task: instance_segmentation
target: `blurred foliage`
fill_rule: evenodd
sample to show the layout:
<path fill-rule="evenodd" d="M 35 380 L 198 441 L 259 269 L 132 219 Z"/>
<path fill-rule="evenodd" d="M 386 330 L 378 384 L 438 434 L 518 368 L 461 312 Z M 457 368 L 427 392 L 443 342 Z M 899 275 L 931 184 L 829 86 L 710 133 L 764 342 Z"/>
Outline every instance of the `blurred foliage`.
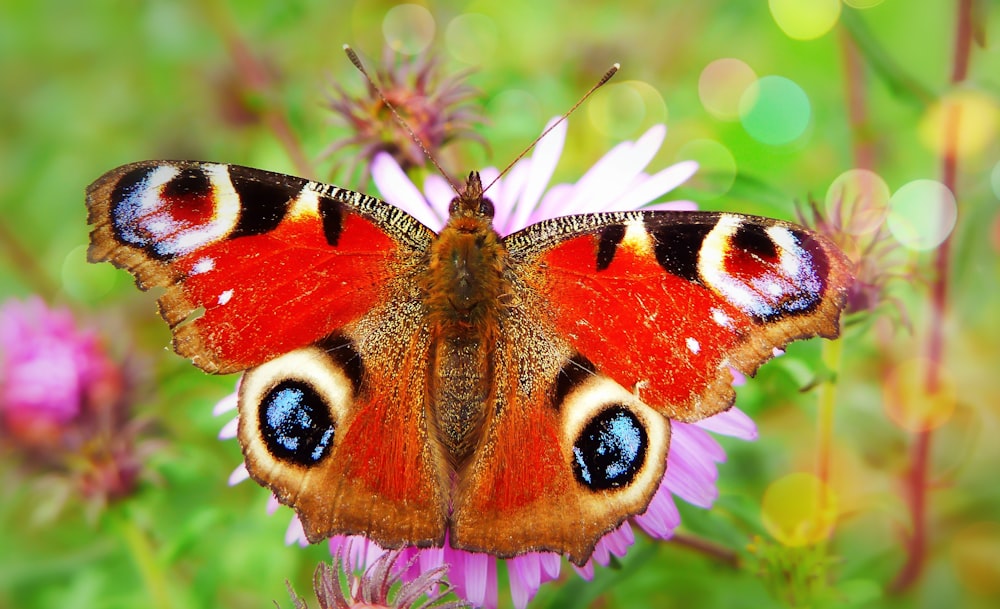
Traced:
<path fill-rule="evenodd" d="M 87 232 L 83 188 L 106 170 L 130 161 L 155 157 L 217 160 L 294 173 L 365 189 L 339 170 L 345 158 L 322 158 L 321 151 L 350 134 L 334 123 L 325 102 L 334 82 L 360 93 L 365 86 L 340 49 L 349 42 L 375 66 L 387 34 L 412 43 L 407 25 L 387 18 L 396 3 L 381 0 L 246 2 L 4 1 L 0 13 L 0 300 L 35 293 L 70 308 L 106 334 L 111 351 L 145 370 L 136 408 L 155 419 L 166 445 L 147 465 L 157 474 L 134 495 L 93 519 L 73 508 L 38 517 L 46 498 L 6 447 L 0 447 L 0 607 L 262 607 L 287 602 L 285 579 L 305 591 L 317 561 L 330 558 L 322 546 L 302 549 L 281 543 L 290 511 L 266 515 L 267 494 L 251 483 L 228 487 L 225 479 L 241 459 L 237 443 L 215 440 L 224 420 L 211 416 L 212 405 L 232 389 L 234 378 L 209 378 L 165 349 L 170 333 L 155 313 L 154 295 L 138 292 L 126 272 L 84 263 Z M 888 288 L 899 315 L 880 310 L 854 315 L 845 332 L 842 359 L 823 374 L 821 341 L 795 345 L 739 391 L 738 404 L 758 421 L 762 437 L 753 443 L 722 439 L 730 457 L 719 473 L 720 500 L 711 512 L 682 506 L 683 533 L 737 553 L 739 569 L 686 545 L 639 539 L 630 554 L 586 583 L 565 567 L 563 581 L 543 586 L 533 607 L 780 607 L 785 606 L 994 607 L 1000 599 L 1000 488 L 994 482 L 1000 455 L 998 356 L 1000 150 L 996 116 L 1000 56 L 994 46 L 975 45 L 964 89 L 982 95 L 988 108 L 977 124 L 986 141 L 958 158 L 958 222 L 952 235 L 944 354 L 955 394 L 951 417 L 934 432 L 928 483 L 926 564 L 918 580 L 896 595 L 890 586 L 906 559 L 913 526 L 902 479 L 910 470 L 914 434 L 893 424 L 883 411 L 886 380 L 896 362 L 923 350 L 932 321 L 928 297 L 934 251 L 902 251 L 914 274 Z M 729 151 L 736 174 L 712 162 L 681 193 L 704 207 L 794 219 L 795 202 L 821 200 L 838 174 L 864 164 L 895 190 L 916 179 L 942 179 L 941 155 L 920 136 L 934 103 L 949 92 L 956 35 L 956 1 L 845 2 L 834 29 L 812 40 L 795 40 L 779 28 L 766 2 L 725 1 L 608 3 L 438 0 L 425 4 L 434 21 L 430 45 L 449 71 L 476 68 L 470 79 L 489 124 L 476 128 L 490 146 L 459 142 L 444 151 L 442 160 L 455 173 L 512 160 L 550 118 L 564 111 L 616 60 L 623 64 L 618 77 L 574 115 L 556 181 L 575 180 L 610 147 L 662 121 L 670 131 L 653 169 L 687 158 L 690 143 L 709 139 Z M 818 380 L 836 379 L 831 484 L 840 497 L 839 520 L 830 540 L 804 548 L 782 547 L 761 522 L 761 500 L 770 483 L 792 472 L 814 470 L 817 391 L 798 391 Z M 706 110 L 698 90 L 704 68 L 720 58 L 737 58 L 759 76 L 778 75 L 800 87 L 809 103 L 804 133 L 779 146 L 760 142 L 737 120 L 722 120 Z M 987 44 L 999 29 L 995 2 L 974 2 L 972 38 Z M 240 53 L 250 53 L 263 69 L 257 85 L 249 86 Z M 303 157 L 297 160 L 273 125 L 282 120 Z M 849 112 L 850 91 L 860 96 L 861 115 Z"/>

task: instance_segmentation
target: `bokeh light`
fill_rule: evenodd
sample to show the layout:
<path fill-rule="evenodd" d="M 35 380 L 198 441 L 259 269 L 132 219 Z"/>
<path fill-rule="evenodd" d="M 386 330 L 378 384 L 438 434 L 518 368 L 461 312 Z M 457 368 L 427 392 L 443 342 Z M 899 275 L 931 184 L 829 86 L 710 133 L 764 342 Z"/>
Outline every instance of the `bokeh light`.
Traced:
<path fill-rule="evenodd" d="M 606 85 L 593 94 L 587 105 L 587 116 L 596 130 L 606 136 L 613 138 L 627 138 L 635 135 L 643 128 L 652 124 L 666 122 L 668 108 L 657 90 L 646 82 L 633 80 Z"/>
<path fill-rule="evenodd" d="M 70 251 L 64 259 L 61 269 L 61 280 L 63 290 L 70 296 L 83 302 L 93 302 L 103 297 L 111 292 L 121 272 L 110 265 L 104 264 L 95 265 L 87 262 L 87 246 L 81 245 Z"/>
<path fill-rule="evenodd" d="M 798 40 L 810 40 L 822 36 L 832 29 L 839 19 L 841 8 L 841 0 L 769 0 L 769 6 L 772 17 L 783 32 L 791 38 Z"/>
<path fill-rule="evenodd" d="M 676 157 L 678 161 L 693 160 L 699 163 L 699 170 L 692 179 L 692 186 L 698 189 L 702 199 L 708 199 L 724 195 L 729 191 L 735 180 L 737 172 L 737 164 L 733 155 L 727 147 L 718 141 L 710 139 L 697 139 L 684 144 L 679 150 Z"/>
<path fill-rule="evenodd" d="M 1000 597 L 1000 523 L 985 521 L 968 525 L 952 536 L 950 550 L 952 565 L 957 576 L 967 588 L 978 594 L 989 597 Z"/>
<path fill-rule="evenodd" d="M 424 51 L 434 39 L 436 28 L 435 19 L 425 7 L 415 4 L 400 4 L 387 11 L 383 19 L 382 27 L 385 38 L 389 46 L 398 52 L 408 55 L 414 55 Z"/>
<path fill-rule="evenodd" d="M 890 199 L 887 223 L 892 234 L 901 244 L 910 249 L 921 251 L 936 248 L 951 234 L 957 219 L 957 205 L 953 194 L 945 185 L 935 180 L 922 179 L 909 182 L 895 192 Z"/>
<path fill-rule="evenodd" d="M 827 217 L 837 219 L 841 222 L 840 228 L 847 234 L 862 235 L 873 233 L 883 224 L 888 213 L 891 192 L 885 181 L 877 174 L 869 170 L 861 169 L 851 169 L 839 175 L 831 184 L 826 194 L 825 203 Z"/>
<path fill-rule="evenodd" d="M 756 91 L 757 76 L 753 69 L 743 61 L 733 58 L 722 58 L 709 63 L 700 73 L 698 88 L 700 101 L 706 110 L 718 120 L 734 121 L 739 119 L 739 108 L 741 99 L 751 87 Z M 747 104 L 756 101 L 748 99 Z"/>
<path fill-rule="evenodd" d="M 912 432 L 919 432 L 937 428 L 949 419 L 954 411 L 956 403 L 956 387 L 953 377 L 943 365 L 939 365 L 937 375 L 937 390 L 932 392 L 928 389 L 927 378 L 933 364 L 925 358 L 918 357 L 900 361 L 887 375 L 883 384 L 883 407 L 890 420 L 903 429 Z"/>
<path fill-rule="evenodd" d="M 999 124 L 997 101 L 982 91 L 964 89 L 949 93 L 930 106 L 918 125 L 919 136 L 923 144 L 938 155 L 953 152 L 960 157 L 975 156 L 996 139 Z"/>
<path fill-rule="evenodd" d="M 832 489 L 816 476 L 808 473 L 799 472 L 787 475 L 771 483 L 766 490 L 762 502 L 762 515 L 763 523 L 769 534 L 785 546 L 798 547 L 815 544 L 827 539 L 832 532 L 837 518 L 837 499 Z"/>
<path fill-rule="evenodd" d="M 479 65 L 487 63 L 494 55 L 498 44 L 498 36 L 496 24 L 491 17 L 478 13 L 467 13 L 456 17 L 449 22 L 445 31 L 445 40 L 448 51 L 458 60 L 471 65 Z"/>
<path fill-rule="evenodd" d="M 511 88 L 505 90 L 488 101 L 486 116 L 490 117 L 492 128 L 498 132 L 507 134 L 514 140 L 529 141 L 539 134 L 540 129 L 550 117 L 542 115 L 542 107 L 538 99 L 532 92 L 520 89 Z"/>
<path fill-rule="evenodd" d="M 741 99 L 739 106 L 741 123 L 750 136 L 765 144 L 778 146 L 790 143 L 802 136 L 809 125 L 812 113 L 809 98 L 800 86 L 787 78 L 772 75 L 761 78 L 756 82 L 756 86 L 748 88 Z"/>

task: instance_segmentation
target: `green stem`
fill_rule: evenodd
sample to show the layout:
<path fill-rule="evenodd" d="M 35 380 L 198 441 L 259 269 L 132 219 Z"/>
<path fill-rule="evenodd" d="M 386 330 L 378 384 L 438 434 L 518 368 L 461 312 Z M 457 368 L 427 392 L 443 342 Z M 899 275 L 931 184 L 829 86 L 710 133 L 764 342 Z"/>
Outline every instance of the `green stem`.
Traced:
<path fill-rule="evenodd" d="M 151 606 L 155 609 L 173 609 L 173 603 L 166 575 L 159 561 L 156 557 L 152 541 L 127 513 L 127 509 L 119 512 L 114 526 L 124 542 L 143 581 Z"/>

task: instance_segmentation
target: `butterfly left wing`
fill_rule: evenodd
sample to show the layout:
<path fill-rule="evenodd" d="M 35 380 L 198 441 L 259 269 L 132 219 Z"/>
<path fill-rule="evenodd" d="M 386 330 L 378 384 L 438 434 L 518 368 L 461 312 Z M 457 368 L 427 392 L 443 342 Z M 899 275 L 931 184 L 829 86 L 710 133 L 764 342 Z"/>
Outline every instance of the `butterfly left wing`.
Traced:
<path fill-rule="evenodd" d="M 435 234 L 399 209 L 363 194 L 290 176 L 233 165 L 185 161 L 146 161 L 123 166 L 105 174 L 86 190 L 90 223 L 94 225 L 88 257 L 93 262 L 107 260 L 135 274 L 139 288 L 163 287 L 167 291 L 159 298 L 160 312 L 173 331 L 175 350 L 209 373 L 228 373 L 244 370 L 322 338 L 364 314 L 384 298 L 385 278 L 403 271 L 423 253 Z"/>
<path fill-rule="evenodd" d="M 90 260 L 107 260 L 134 273 L 140 288 L 163 287 L 159 310 L 174 332 L 175 349 L 207 372 L 222 373 L 251 369 L 241 382 L 239 435 L 250 475 L 298 510 L 307 535 L 315 542 L 335 533 L 365 533 L 386 546 L 443 544 L 449 482 L 439 447 L 431 440 L 427 413 L 425 363 L 429 346 L 414 278 L 426 265 L 426 249 L 434 234 L 404 212 L 372 197 L 290 176 L 230 165 L 184 161 L 147 161 L 119 167 L 97 180 L 87 191 L 91 232 Z"/>

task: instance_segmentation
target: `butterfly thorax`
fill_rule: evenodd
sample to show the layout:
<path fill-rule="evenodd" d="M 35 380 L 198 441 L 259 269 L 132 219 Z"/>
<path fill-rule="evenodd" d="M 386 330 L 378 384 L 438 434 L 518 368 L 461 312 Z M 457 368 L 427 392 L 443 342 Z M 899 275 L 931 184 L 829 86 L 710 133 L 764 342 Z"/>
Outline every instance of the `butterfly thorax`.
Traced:
<path fill-rule="evenodd" d="M 477 443 L 490 393 L 497 328 L 502 295 L 511 292 L 505 274 L 508 264 L 507 253 L 492 225 L 493 204 L 483 197 L 478 174 L 472 173 L 466 191 L 452 201 L 449 220 L 431 247 L 430 262 L 423 283 L 433 344 L 434 365 L 430 369 L 431 402 L 442 438 L 454 465 L 459 467 Z"/>

